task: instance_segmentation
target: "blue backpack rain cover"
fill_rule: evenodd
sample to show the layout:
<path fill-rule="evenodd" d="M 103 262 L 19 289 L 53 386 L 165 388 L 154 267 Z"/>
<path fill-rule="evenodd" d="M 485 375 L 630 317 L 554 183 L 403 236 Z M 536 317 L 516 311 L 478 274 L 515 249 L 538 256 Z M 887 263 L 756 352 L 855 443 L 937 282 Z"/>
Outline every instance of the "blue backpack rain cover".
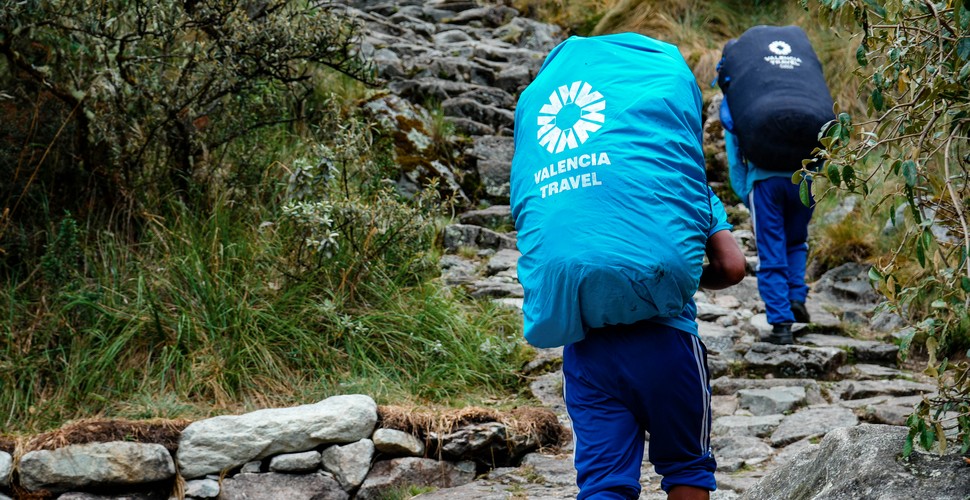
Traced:
<path fill-rule="evenodd" d="M 702 150 L 701 99 L 697 81 L 676 47 L 635 33 L 589 37 L 571 37 L 552 50 L 534 81 L 521 93 L 515 113 L 514 154 L 511 170 L 511 202 L 521 256 L 518 262 L 518 277 L 524 288 L 524 331 L 527 342 L 538 347 L 556 347 L 584 339 L 585 329 L 614 324 L 628 324 L 658 316 L 673 317 L 680 315 L 698 287 L 708 230 L 713 224 Z"/>

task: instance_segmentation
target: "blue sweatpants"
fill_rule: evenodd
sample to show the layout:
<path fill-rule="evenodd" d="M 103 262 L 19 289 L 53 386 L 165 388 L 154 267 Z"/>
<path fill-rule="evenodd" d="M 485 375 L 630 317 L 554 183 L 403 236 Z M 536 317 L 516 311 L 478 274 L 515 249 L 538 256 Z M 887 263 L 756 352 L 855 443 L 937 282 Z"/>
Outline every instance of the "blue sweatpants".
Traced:
<path fill-rule="evenodd" d="M 790 307 L 790 300 L 805 302 L 808 292 L 805 277 L 808 248 L 808 227 L 814 207 L 806 207 L 799 198 L 799 186 L 786 177 L 773 177 L 755 182 L 749 197 L 749 207 L 754 230 L 759 262 L 757 273 L 757 281 L 760 295 L 765 305 L 768 324 L 791 323 L 795 320 Z"/>
<path fill-rule="evenodd" d="M 639 480 L 645 441 L 644 432 L 649 432 L 649 459 L 658 474 L 662 475 L 661 487 L 665 492 L 676 485 L 688 485 L 712 490 L 716 489 L 714 474 L 716 463 L 710 448 L 711 398 L 705 348 L 698 337 L 670 327 L 644 321 L 633 325 L 611 326 L 589 331 L 585 340 L 565 346 L 563 356 L 564 396 L 575 439 L 574 450 L 580 499 L 637 499 L 641 488 Z"/>

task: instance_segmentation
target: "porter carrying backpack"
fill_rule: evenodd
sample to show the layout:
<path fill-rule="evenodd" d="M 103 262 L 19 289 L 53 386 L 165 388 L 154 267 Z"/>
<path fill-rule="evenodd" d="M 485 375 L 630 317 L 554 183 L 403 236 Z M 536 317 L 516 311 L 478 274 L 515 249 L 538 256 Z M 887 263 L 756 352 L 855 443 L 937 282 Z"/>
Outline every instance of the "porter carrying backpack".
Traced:
<path fill-rule="evenodd" d="M 812 151 L 819 146 L 818 135 L 824 124 L 834 119 L 833 100 L 825 81 L 820 62 L 803 30 L 796 26 L 755 26 L 724 46 L 722 59 L 718 66 L 718 84 L 724 94 L 733 122 L 733 128 L 743 155 L 761 169 L 794 171 L 802 168 L 802 160 L 812 158 Z"/>
<path fill-rule="evenodd" d="M 697 289 L 708 231 L 714 225 L 701 144 L 701 97 L 695 78 L 676 47 L 638 34 L 628 33 L 585 38 L 573 36 L 556 47 L 548 56 L 534 81 L 521 93 L 515 113 L 514 152 L 510 179 L 511 203 L 521 257 L 518 261 L 518 277 L 524 289 L 524 333 L 528 342 L 537 347 L 555 347 L 582 340 L 587 329 L 616 324 L 628 324 L 658 316 L 679 317 Z"/>

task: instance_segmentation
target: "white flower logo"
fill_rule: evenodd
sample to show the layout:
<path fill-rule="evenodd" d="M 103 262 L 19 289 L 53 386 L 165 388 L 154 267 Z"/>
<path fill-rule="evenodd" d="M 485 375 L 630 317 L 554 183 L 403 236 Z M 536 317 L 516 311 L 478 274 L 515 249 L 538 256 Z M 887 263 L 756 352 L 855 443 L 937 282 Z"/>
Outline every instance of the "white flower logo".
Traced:
<path fill-rule="evenodd" d="M 775 54 L 783 56 L 790 54 L 792 50 L 789 44 L 783 41 L 773 41 L 768 47 L 771 52 Z"/>
<path fill-rule="evenodd" d="M 559 153 L 567 149 L 573 149 L 586 142 L 590 134 L 599 130 L 604 122 L 605 117 L 602 113 L 606 105 L 603 95 L 593 90 L 590 84 L 582 81 L 576 81 L 569 85 L 561 86 L 550 94 L 549 102 L 540 109 L 537 121 L 539 126 L 538 135 L 539 143 L 551 153 Z"/>

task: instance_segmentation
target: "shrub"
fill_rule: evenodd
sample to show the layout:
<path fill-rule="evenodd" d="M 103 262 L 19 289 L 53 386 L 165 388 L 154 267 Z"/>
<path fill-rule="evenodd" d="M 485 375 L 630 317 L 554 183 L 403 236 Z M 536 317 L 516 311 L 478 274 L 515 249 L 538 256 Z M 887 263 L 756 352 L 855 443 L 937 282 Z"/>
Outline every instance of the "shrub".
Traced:
<path fill-rule="evenodd" d="M 0 248 L 10 246 L 11 220 L 42 221 L 47 202 L 57 203 L 52 210 L 70 209 L 84 221 L 93 213 L 110 214 L 127 228 L 143 228 L 145 213 L 154 213 L 173 195 L 192 205 L 214 198 L 209 191 L 226 182 L 255 177 L 246 171 L 266 167 L 244 161 L 225 162 L 229 148 L 269 127 L 312 121 L 321 113 L 316 87 L 323 67 L 365 81 L 372 82 L 372 70 L 357 54 L 358 28 L 333 5 L 288 0 L 254 1 L 195 0 L 186 2 L 66 1 L 27 2 L 0 0 L 0 80 L 5 90 L 0 96 L 5 124 L 0 129 L 0 201 L 7 210 L 0 214 Z"/>
<path fill-rule="evenodd" d="M 829 160 L 822 173 L 833 185 L 869 196 L 873 180 L 888 180 L 887 185 L 898 186 L 875 202 L 876 210 L 886 210 L 893 219 L 898 206 L 906 207 L 903 216 L 911 221 L 896 251 L 873 267 L 870 276 L 895 309 L 920 320 L 913 331 L 923 337 L 929 358 L 926 372 L 939 380 L 939 397 L 923 401 L 909 422 L 911 429 L 905 454 L 909 454 L 915 441 L 927 449 L 935 445 L 945 450 L 949 430 L 966 452 L 970 447 L 970 387 L 967 362 L 950 362 L 949 357 L 968 344 L 970 293 L 970 233 L 967 213 L 970 208 L 970 95 L 966 89 L 970 75 L 970 11 L 966 2 L 902 2 L 894 0 L 818 0 L 817 5 L 822 18 L 831 24 L 861 28 L 856 55 L 862 82 L 860 94 L 867 104 L 864 118 L 844 112 L 824 130 L 822 155 Z M 867 170 L 865 160 L 876 167 Z"/>

